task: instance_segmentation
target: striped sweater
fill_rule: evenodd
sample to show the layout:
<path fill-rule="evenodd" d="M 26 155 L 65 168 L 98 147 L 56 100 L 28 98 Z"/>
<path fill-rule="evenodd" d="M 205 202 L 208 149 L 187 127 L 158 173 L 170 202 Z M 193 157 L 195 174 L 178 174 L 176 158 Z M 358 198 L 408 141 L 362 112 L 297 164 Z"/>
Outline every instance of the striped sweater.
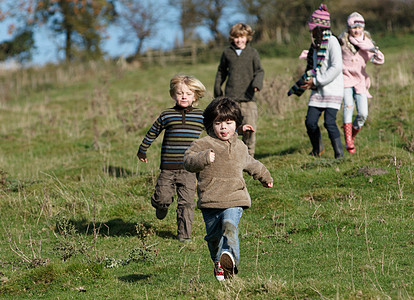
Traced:
<path fill-rule="evenodd" d="M 168 170 L 184 169 L 183 158 L 184 160 L 184 153 L 194 140 L 198 139 L 201 133 L 204 128 L 203 123 L 203 111 L 194 107 L 183 108 L 176 105 L 175 107 L 163 111 L 146 134 L 139 148 L 138 152 L 145 154 L 155 139 L 165 130 L 161 152 L 161 162 L 160 169 L 170 169 Z"/>

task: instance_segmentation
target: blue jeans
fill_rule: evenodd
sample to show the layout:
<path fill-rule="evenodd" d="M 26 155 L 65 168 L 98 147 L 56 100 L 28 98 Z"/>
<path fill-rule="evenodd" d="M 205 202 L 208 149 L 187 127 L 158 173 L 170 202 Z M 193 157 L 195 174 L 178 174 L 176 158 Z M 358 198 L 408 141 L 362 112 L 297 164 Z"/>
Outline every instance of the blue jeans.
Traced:
<path fill-rule="evenodd" d="M 321 134 L 318 124 L 318 121 L 323 111 L 324 113 L 324 126 L 327 130 L 335 154 L 335 158 L 339 158 L 343 156 L 343 148 L 341 143 L 340 134 L 339 130 L 336 123 L 336 117 L 338 110 L 331 108 L 322 108 L 310 106 L 309 105 L 305 123 L 307 130 L 308 135 L 310 139 L 312 146 L 312 150 L 311 155 L 320 155 L 323 149 Z"/>
<path fill-rule="evenodd" d="M 368 102 L 366 94 L 356 94 L 354 87 L 344 88 L 344 98 L 343 123 L 351 123 L 352 121 L 354 106 L 354 99 L 356 104 L 357 114 L 353 122 L 354 129 L 360 129 L 364 124 L 368 116 Z"/>
<path fill-rule="evenodd" d="M 204 239 L 207 241 L 208 247 L 210 253 L 211 259 L 215 262 L 220 260 L 220 257 L 223 251 L 228 251 L 233 254 L 237 267 L 240 256 L 240 252 L 238 234 L 238 225 L 244 208 L 238 207 L 231 207 L 233 208 L 221 209 L 201 209 L 206 228 L 206 235 Z"/>
<path fill-rule="evenodd" d="M 324 113 L 324 126 L 327 130 L 331 140 L 335 140 L 336 138 L 340 137 L 340 133 L 336 123 L 336 118 L 338 110 L 331 108 L 322 108 L 310 106 L 309 105 L 305 123 L 307 130 L 309 136 L 320 136 L 320 130 L 318 125 L 318 121 L 323 111 Z"/>

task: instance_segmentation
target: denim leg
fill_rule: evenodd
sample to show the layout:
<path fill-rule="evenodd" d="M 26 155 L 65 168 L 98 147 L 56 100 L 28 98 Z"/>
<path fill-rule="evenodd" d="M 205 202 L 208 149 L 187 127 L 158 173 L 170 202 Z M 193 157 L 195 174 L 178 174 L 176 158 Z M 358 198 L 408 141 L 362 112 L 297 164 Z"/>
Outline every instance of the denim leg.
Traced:
<path fill-rule="evenodd" d="M 360 129 L 364 124 L 368 116 L 368 100 L 366 95 L 364 94 L 355 94 L 354 96 L 356 104 L 357 111 L 357 115 L 354 120 L 353 125 L 355 129 Z"/>
<path fill-rule="evenodd" d="M 238 234 L 238 226 L 243 210 L 241 207 L 233 207 L 226 209 L 202 209 L 203 218 L 206 226 L 206 234 L 205 239 L 207 242 L 211 258 L 214 262 L 219 261 L 221 254 L 224 250 L 231 252 L 233 255 L 237 266 L 240 258 L 240 252 Z"/>
<path fill-rule="evenodd" d="M 352 123 L 352 119 L 354 108 L 354 87 L 344 88 L 344 96 L 343 100 L 344 104 L 343 115 L 343 123 Z"/>
<path fill-rule="evenodd" d="M 309 106 L 308 109 L 306 117 L 305 124 L 307 129 L 307 133 L 310 139 L 313 149 L 312 151 L 318 154 L 322 151 L 321 146 L 322 148 L 321 138 L 321 134 L 320 129 L 318 125 L 318 121 L 322 113 L 323 109 L 315 107 Z"/>
<path fill-rule="evenodd" d="M 220 215 L 223 210 L 215 209 L 201 209 L 206 228 L 206 235 L 204 239 L 208 242 L 207 243 L 211 258 L 215 262 L 219 260 L 220 255 L 218 254 L 219 250 L 219 246 L 222 233 L 221 228 L 221 221 Z"/>
<path fill-rule="evenodd" d="M 331 141 L 336 139 L 336 138 L 340 137 L 340 133 L 338 127 L 336 123 L 336 119 L 338 110 L 336 109 L 330 108 L 326 108 L 324 114 L 324 126 L 327 130 Z"/>
<path fill-rule="evenodd" d="M 240 257 L 240 251 L 238 235 L 238 225 L 243 211 L 244 210 L 240 207 L 227 208 L 229 209 L 224 210 L 223 221 L 223 227 L 222 250 L 226 250 L 232 253 L 234 257 L 236 262 L 237 267 Z"/>
<path fill-rule="evenodd" d="M 318 124 L 318 121 L 322 113 L 323 109 L 317 107 L 309 106 L 308 109 L 306 117 L 305 123 L 308 133 L 310 133 L 314 134 L 318 132 L 320 132 Z"/>
<path fill-rule="evenodd" d="M 331 108 L 327 108 L 325 109 L 324 118 L 324 127 L 327 129 L 330 140 L 335 154 L 335 158 L 337 159 L 343 157 L 343 149 L 341 141 L 340 133 L 338 127 L 336 123 L 336 118 L 338 110 L 336 109 Z"/>

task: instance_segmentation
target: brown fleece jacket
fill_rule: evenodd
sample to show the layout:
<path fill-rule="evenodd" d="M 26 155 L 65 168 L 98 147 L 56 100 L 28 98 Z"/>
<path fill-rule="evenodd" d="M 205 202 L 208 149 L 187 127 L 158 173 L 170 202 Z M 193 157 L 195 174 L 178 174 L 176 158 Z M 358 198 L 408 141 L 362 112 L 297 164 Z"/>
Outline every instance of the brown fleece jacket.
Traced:
<path fill-rule="evenodd" d="M 224 141 L 212 136 L 208 136 L 194 141 L 184 154 L 184 167 L 189 171 L 197 174 L 197 178 L 198 182 L 197 186 L 198 200 L 197 207 L 200 209 L 212 208 L 223 209 L 234 207 L 240 207 L 247 208 L 251 206 L 251 199 L 246 186 L 243 176 L 243 171 L 245 171 L 254 178 L 263 183 L 268 183 L 273 182 L 270 173 L 264 165 L 250 156 L 246 145 L 235 135 L 228 141 Z M 215 152 L 215 161 L 211 163 L 209 157 L 210 150 Z"/>

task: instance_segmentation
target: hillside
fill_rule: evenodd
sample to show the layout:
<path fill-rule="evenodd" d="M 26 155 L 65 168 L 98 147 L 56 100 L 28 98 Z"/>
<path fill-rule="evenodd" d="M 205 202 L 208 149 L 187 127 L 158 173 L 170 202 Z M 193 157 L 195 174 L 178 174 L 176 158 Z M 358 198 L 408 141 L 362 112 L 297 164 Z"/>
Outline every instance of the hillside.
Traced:
<path fill-rule="evenodd" d="M 1 237 L 0 250 L 1 298 L 86 298 L 153 299 L 157 298 L 204 299 L 266 299 L 317 298 L 412 299 L 414 295 L 414 230 L 413 152 L 414 148 L 414 76 L 412 47 L 408 44 L 402 47 L 389 46 L 382 48 L 387 60 L 382 67 L 368 66 L 372 81 L 369 120 L 356 140 L 357 152 L 351 157 L 347 152 L 343 160 L 334 160 L 326 130 L 321 129 L 327 150 L 320 160 L 309 156 L 310 147 L 304 123 L 308 94 L 298 98 L 288 98 L 285 93 L 303 68 L 305 62 L 290 58 L 262 58 L 266 81 L 259 98 L 259 121 L 256 157 L 268 167 L 275 181 L 275 189 L 265 189 L 246 174 L 246 180 L 252 199 L 252 208 L 244 212 L 240 225 L 241 265 L 238 278 L 222 283 L 216 282 L 204 237 L 204 226 L 200 211 L 196 210 L 194 224 L 194 242 L 185 245 L 175 239 L 175 202 L 164 221 L 157 220 L 149 201 L 158 173 L 161 138 L 149 149 L 148 164 L 137 163 L 136 151 L 144 135 L 162 109 L 173 104 L 168 92 L 170 78 L 177 73 L 193 74 L 206 85 L 208 92 L 199 105 L 204 108 L 212 98 L 212 89 L 217 63 L 191 65 L 126 67 L 108 63 L 94 63 L 72 66 L 52 66 L 1 74 L 0 121 L 0 195 Z M 338 124 L 342 124 L 342 113 L 338 113 Z"/>

